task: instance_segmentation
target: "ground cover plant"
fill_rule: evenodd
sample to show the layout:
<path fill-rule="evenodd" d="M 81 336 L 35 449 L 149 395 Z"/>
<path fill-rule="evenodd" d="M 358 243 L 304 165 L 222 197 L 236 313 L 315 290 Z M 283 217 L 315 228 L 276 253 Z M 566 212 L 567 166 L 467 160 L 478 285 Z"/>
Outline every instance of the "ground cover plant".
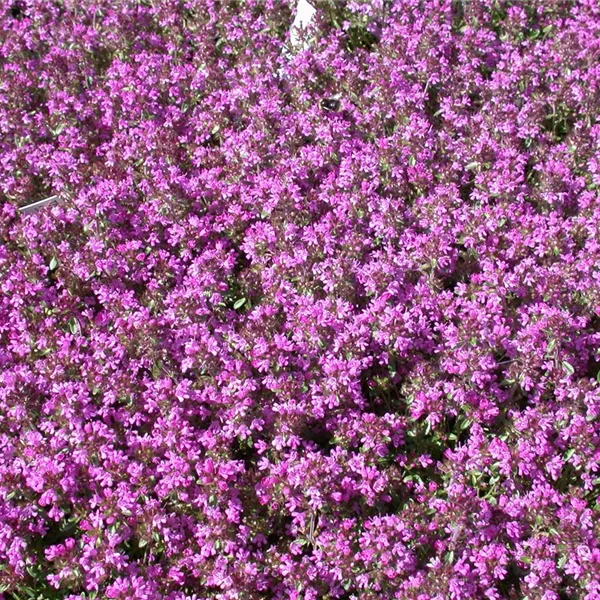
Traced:
<path fill-rule="evenodd" d="M 298 45 L 289 45 L 295 3 L 271 0 L 25 0 L 3 1 L 0 19 L 0 596 L 6 600 L 43 599 L 417 599 L 505 599 L 556 600 L 600 598 L 600 327 L 600 9 L 596 0 L 441 0 L 314 1 L 315 16 Z M 62 199 L 33 214 L 19 214 L 18 207 L 55 193 Z"/>

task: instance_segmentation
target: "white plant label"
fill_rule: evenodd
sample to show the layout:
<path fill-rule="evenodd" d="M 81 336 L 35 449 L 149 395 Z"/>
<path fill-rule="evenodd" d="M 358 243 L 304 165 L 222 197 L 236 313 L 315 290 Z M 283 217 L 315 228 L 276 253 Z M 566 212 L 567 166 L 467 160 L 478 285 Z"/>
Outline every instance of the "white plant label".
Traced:
<path fill-rule="evenodd" d="M 300 37 L 299 34 L 301 30 L 306 28 L 311 22 L 316 14 L 316 9 L 306 0 L 299 0 L 297 5 L 295 17 L 290 30 L 290 38 L 293 46 L 297 46 L 300 41 Z M 306 48 L 308 44 L 304 43 L 304 48 Z"/>

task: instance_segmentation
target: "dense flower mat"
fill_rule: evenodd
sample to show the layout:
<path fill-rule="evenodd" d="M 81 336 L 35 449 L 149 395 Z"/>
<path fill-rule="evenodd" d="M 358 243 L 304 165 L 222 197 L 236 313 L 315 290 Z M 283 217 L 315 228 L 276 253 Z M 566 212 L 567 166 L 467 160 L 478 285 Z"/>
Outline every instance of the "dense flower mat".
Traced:
<path fill-rule="evenodd" d="M 600 599 L 600 357 L 600 124 L 600 10 L 596 0 L 315 1 L 316 15 L 301 44 L 285 50 L 296 2 L 249 0 L 39 0 L 0 3 L 0 587 L 4 599 L 461 599 Z M 32 215 L 19 215 L 18 206 L 54 194 L 62 200 Z"/>

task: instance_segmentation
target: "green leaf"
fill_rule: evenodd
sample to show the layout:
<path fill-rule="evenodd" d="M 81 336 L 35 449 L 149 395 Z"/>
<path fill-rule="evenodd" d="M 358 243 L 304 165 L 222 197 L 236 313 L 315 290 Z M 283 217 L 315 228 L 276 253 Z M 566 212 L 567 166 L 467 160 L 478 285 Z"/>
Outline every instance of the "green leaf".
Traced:
<path fill-rule="evenodd" d="M 568 362 L 566 361 L 562 361 L 562 365 L 564 369 L 569 375 L 573 375 L 575 371 L 573 366 Z"/>
<path fill-rule="evenodd" d="M 237 310 L 243 306 L 246 302 L 246 298 L 240 298 L 235 302 L 233 306 L 234 310 Z"/>
<path fill-rule="evenodd" d="M 473 170 L 477 167 L 479 166 L 479 162 L 473 161 L 475 162 L 468 163 L 465 168 L 467 170 Z"/>
<path fill-rule="evenodd" d="M 80 331 L 80 326 L 78 321 L 74 318 L 72 318 L 69 322 L 69 328 L 71 332 L 74 336 L 81 332 Z"/>
<path fill-rule="evenodd" d="M 416 162 L 416 158 L 415 157 L 411 155 L 408 160 L 408 162 L 411 167 L 415 166 Z"/>
<path fill-rule="evenodd" d="M 58 136 L 64 129 L 66 125 L 64 124 L 66 123 L 61 123 L 55 128 L 57 129 L 52 130 L 52 132 L 54 136 Z"/>
<path fill-rule="evenodd" d="M 56 257 L 53 257 L 50 262 L 49 267 L 49 268 L 51 271 L 55 270 L 58 264 Z"/>
<path fill-rule="evenodd" d="M 163 362 L 159 359 L 153 364 L 152 369 L 152 374 L 155 379 L 159 378 L 162 374 Z"/>

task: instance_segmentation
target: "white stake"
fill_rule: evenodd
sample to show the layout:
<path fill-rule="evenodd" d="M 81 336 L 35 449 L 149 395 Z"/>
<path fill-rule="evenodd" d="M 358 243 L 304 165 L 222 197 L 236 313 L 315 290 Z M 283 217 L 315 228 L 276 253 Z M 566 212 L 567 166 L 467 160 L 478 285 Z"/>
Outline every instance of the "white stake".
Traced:
<path fill-rule="evenodd" d="M 28 214 L 35 212 L 45 206 L 59 199 L 58 195 L 54 195 L 49 197 L 35 202 L 31 204 L 24 206 L 18 208 L 21 213 Z"/>

